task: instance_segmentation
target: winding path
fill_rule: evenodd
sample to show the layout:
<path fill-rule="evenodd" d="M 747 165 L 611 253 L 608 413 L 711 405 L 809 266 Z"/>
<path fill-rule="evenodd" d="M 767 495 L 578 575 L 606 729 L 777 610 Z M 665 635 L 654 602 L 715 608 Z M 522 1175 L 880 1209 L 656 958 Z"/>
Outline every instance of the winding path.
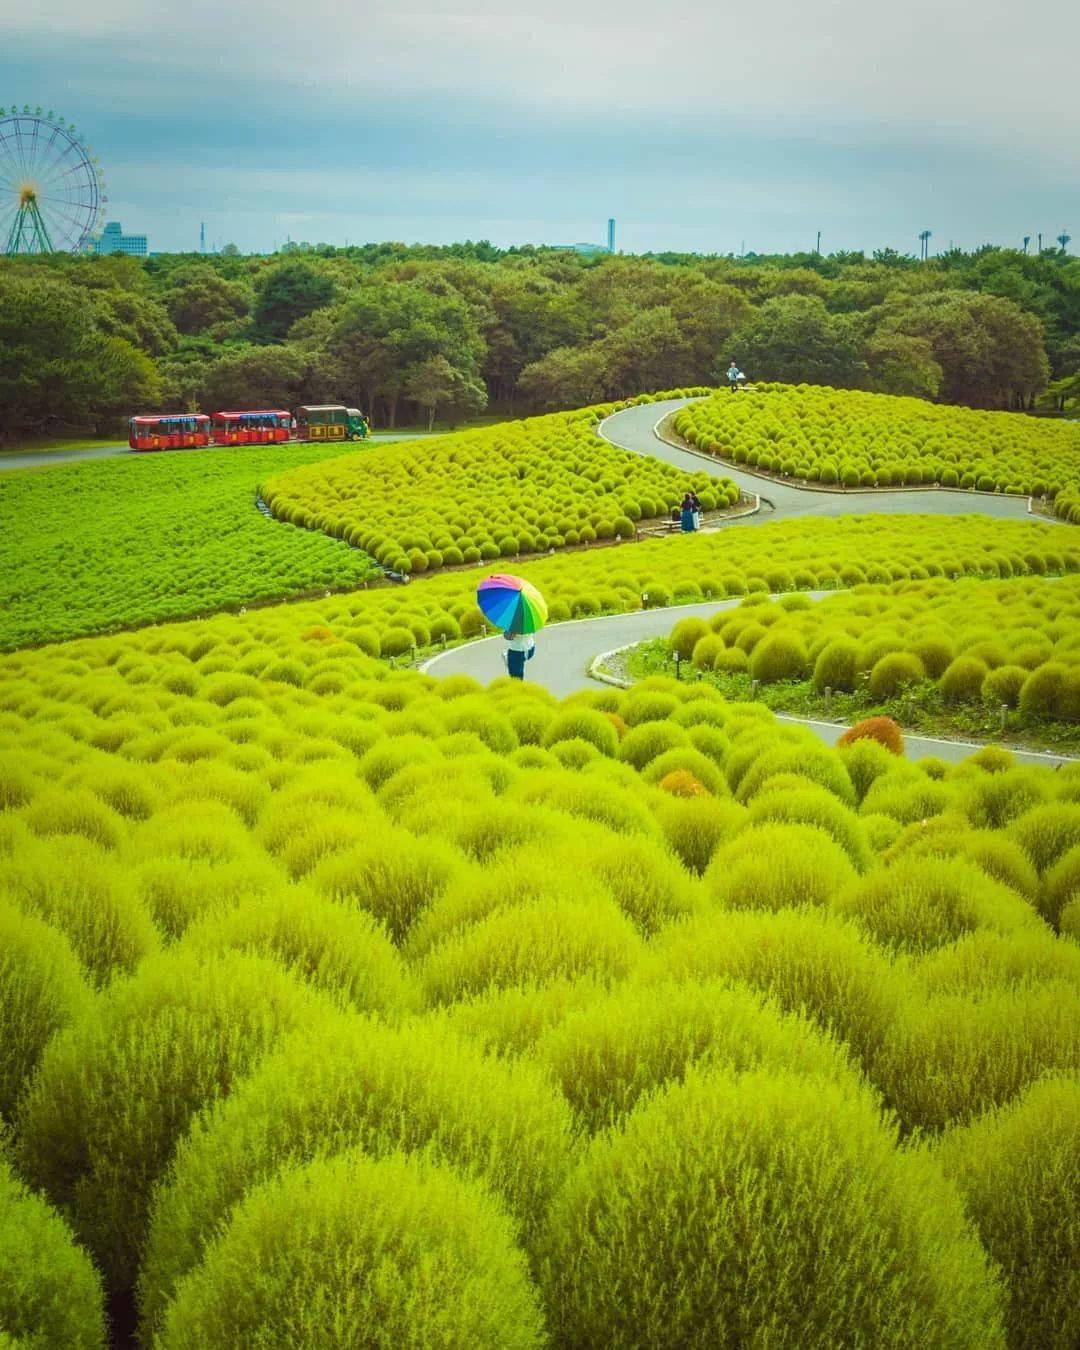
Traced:
<path fill-rule="evenodd" d="M 638 406 L 613 415 L 600 427 L 600 434 L 612 443 L 633 452 L 657 457 L 682 469 L 733 479 L 744 491 L 770 498 L 776 509 L 741 518 L 721 528 L 762 525 L 780 517 L 857 514 L 869 511 L 910 514 L 969 514 L 974 511 L 1001 519 L 1033 519 L 1050 527 L 1058 523 L 1029 515 L 1025 499 L 941 490 L 860 493 L 807 490 L 741 472 L 660 440 L 653 432 L 659 421 L 688 400 L 674 400 Z M 732 599 L 558 623 L 546 629 L 528 668 L 529 677 L 560 698 L 595 685 L 588 668 L 597 655 L 667 634 L 678 617 L 706 617 L 741 604 L 740 598 Z M 463 673 L 485 684 L 503 673 L 501 637 L 483 639 L 450 649 L 427 661 L 421 669 L 439 677 Z M 912 758 L 933 755 L 956 763 L 980 747 L 975 744 L 905 735 L 906 750 Z M 833 744 L 846 725 L 779 716 L 778 720 L 808 725 L 826 743 Z M 1018 761 L 1044 765 L 1068 762 L 1067 757 L 1016 750 Z"/>

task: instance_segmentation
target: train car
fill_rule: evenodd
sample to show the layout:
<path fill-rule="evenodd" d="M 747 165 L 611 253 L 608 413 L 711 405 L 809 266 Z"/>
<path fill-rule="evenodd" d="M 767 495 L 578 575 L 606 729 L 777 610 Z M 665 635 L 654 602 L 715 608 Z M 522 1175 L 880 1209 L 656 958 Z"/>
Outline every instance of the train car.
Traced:
<path fill-rule="evenodd" d="M 140 451 L 151 451 L 206 446 L 210 444 L 211 421 L 208 416 L 200 414 L 173 414 L 169 415 L 136 416 L 129 419 L 129 444 L 132 449 Z"/>
<path fill-rule="evenodd" d="M 305 441 L 361 441 L 369 435 L 369 427 L 367 421 L 358 409 L 337 405 L 308 405 L 297 408 L 297 439 Z"/>
<path fill-rule="evenodd" d="M 280 410 L 215 411 L 212 415 L 212 433 L 214 444 L 221 445 L 267 444 L 287 441 L 291 434 L 292 419 L 289 412 Z"/>

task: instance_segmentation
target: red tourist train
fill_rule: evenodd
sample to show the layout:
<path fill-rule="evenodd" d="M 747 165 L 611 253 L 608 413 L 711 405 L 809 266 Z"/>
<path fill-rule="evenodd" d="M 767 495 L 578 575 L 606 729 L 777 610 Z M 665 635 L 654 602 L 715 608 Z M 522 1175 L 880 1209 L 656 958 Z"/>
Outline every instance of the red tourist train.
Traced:
<path fill-rule="evenodd" d="M 136 416 L 129 420 L 129 444 L 132 449 L 145 451 L 204 446 L 210 445 L 211 423 L 209 416 L 198 414 L 181 414 L 158 416 Z"/>
<path fill-rule="evenodd" d="M 202 414 L 179 414 L 132 417 L 129 422 L 129 444 L 132 449 L 143 451 L 198 447 L 210 445 L 237 445 L 277 443 L 289 440 L 292 433 L 292 418 L 289 412 L 281 410 L 255 410 L 251 411 L 217 412 L 210 416 Z"/>

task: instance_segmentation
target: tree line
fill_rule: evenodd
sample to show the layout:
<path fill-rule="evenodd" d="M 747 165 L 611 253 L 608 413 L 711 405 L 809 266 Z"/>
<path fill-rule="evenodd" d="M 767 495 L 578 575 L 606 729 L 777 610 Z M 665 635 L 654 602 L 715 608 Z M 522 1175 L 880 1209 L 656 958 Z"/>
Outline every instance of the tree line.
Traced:
<path fill-rule="evenodd" d="M 28 257 L 0 259 L 0 434 L 50 433 L 64 426 L 110 430 L 131 411 L 193 411 L 320 402 L 358 404 L 383 427 L 439 418 L 452 425 L 484 411 L 513 415 L 584 405 L 653 389 L 716 383 L 732 358 L 753 378 L 868 389 L 984 408 L 1067 410 L 1080 404 L 1080 261 L 1054 249 L 1034 255 L 988 246 L 969 253 L 954 250 L 925 262 L 895 252 L 732 256 L 575 254 L 546 248 L 497 249 L 486 242 L 445 247 L 385 244 L 339 249 L 327 246 L 266 256 Z"/>

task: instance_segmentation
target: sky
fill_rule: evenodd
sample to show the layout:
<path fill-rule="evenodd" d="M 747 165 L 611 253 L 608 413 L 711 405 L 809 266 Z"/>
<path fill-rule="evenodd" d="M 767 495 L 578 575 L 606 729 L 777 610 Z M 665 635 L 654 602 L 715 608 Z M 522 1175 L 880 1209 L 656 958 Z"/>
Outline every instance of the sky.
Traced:
<path fill-rule="evenodd" d="M 820 230 L 822 250 L 892 248 L 916 253 L 918 231 L 932 229 L 931 250 L 993 242 L 1017 245 L 1042 230 L 1046 246 L 1064 229 L 1080 242 L 1080 113 L 1075 62 L 1080 43 L 1080 6 L 1072 0 L 883 3 L 879 0 L 762 0 L 756 5 L 553 0 L 533 15 L 506 3 L 382 8 L 323 0 L 54 0 L 47 6 L 0 6 L 0 98 L 56 109 L 90 139 L 107 175 L 108 215 L 161 250 L 196 249 L 203 220 L 209 247 L 233 241 L 245 252 L 270 251 L 289 239 L 338 244 L 390 240 L 439 243 L 486 238 L 499 245 L 604 241 L 608 216 L 618 219 L 618 248 L 730 253 L 811 250 Z"/>

